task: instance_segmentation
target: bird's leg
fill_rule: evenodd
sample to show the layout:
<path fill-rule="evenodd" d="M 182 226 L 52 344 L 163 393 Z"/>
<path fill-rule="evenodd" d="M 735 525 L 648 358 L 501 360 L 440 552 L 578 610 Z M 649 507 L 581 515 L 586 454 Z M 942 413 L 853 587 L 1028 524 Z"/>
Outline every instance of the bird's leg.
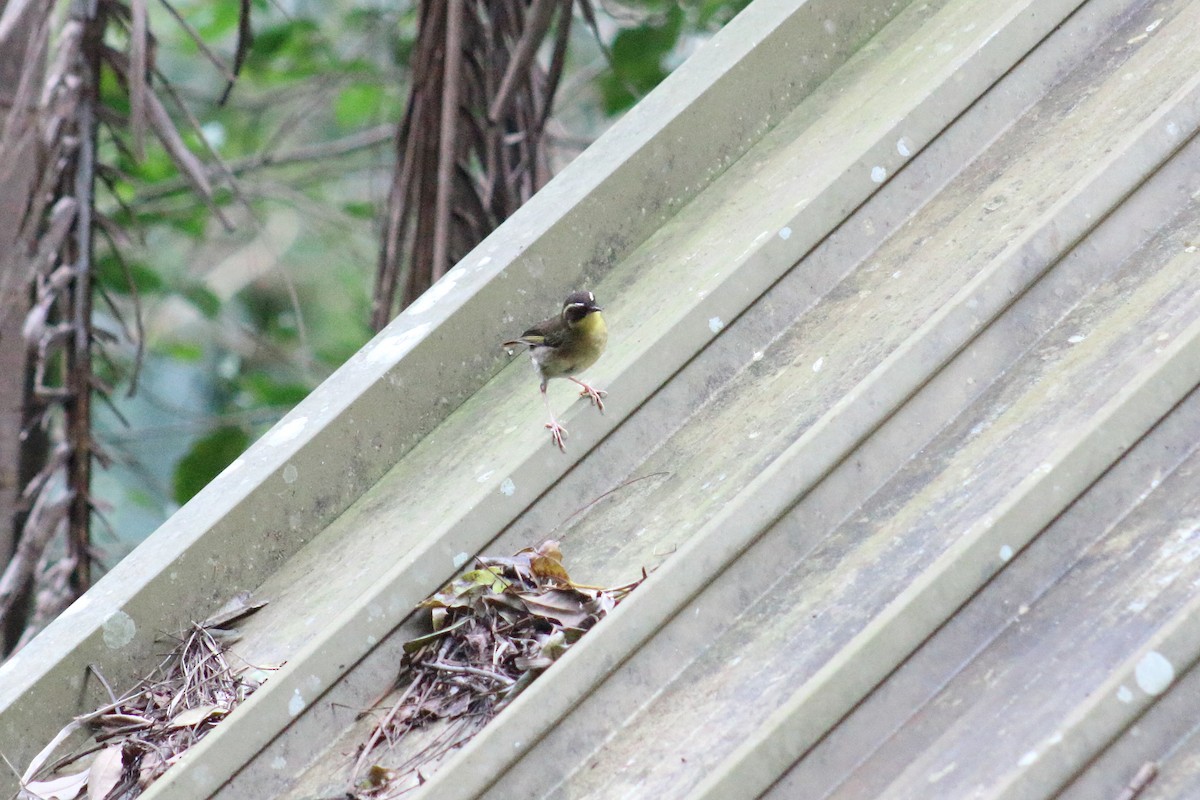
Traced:
<path fill-rule="evenodd" d="M 565 453 L 565 446 L 564 439 L 567 434 L 567 430 L 558 423 L 555 418 L 551 409 L 547 393 L 547 383 L 542 382 L 540 389 L 550 421 L 545 426 L 550 432 L 554 443 L 560 450 Z"/>
<path fill-rule="evenodd" d="M 572 381 L 582 387 L 580 397 L 586 397 L 597 406 L 598 410 L 603 414 L 604 406 L 602 398 L 606 396 L 607 392 L 603 390 L 598 390 L 587 384 L 571 376 L 566 376 Z"/>

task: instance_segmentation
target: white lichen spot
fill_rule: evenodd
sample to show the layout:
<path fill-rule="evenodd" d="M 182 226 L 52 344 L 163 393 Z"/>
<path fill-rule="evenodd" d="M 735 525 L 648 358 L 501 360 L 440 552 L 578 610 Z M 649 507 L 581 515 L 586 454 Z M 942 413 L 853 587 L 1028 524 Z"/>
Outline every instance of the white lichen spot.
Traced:
<path fill-rule="evenodd" d="M 1068 343 L 1073 344 L 1077 344 L 1085 341 L 1087 337 L 1084 335 L 1076 334 L 1071 336 L 1067 338 Z"/>
<path fill-rule="evenodd" d="M 479 475 L 476 479 L 478 483 L 484 483 L 491 478 L 494 473 L 494 470 L 489 470 Z"/>
<path fill-rule="evenodd" d="M 1039 756 L 1038 752 L 1035 750 L 1031 750 L 1022 755 L 1018 762 L 1018 766 L 1025 767 L 1032 765 L 1038 760 Z"/>
<path fill-rule="evenodd" d="M 271 767 L 273 770 L 280 771 L 286 768 L 288 763 L 285 757 L 277 754 L 271 762 Z"/>
<path fill-rule="evenodd" d="M 282 477 L 285 483 L 289 485 L 295 483 L 298 477 L 298 471 L 297 467 L 289 463 L 283 468 Z"/>
<path fill-rule="evenodd" d="M 66 617 L 70 615 L 78 614 L 91 604 L 93 593 L 89 592 L 82 595 L 71 604 L 60 616 Z"/>
<path fill-rule="evenodd" d="M 903 157 L 909 157 L 912 153 L 912 142 L 906 137 L 902 137 L 897 141 L 896 146 L 897 152 Z"/>
<path fill-rule="evenodd" d="M 478 267 L 484 267 L 492 262 L 492 258 L 489 256 L 485 256 L 478 261 L 477 264 Z"/>
<path fill-rule="evenodd" d="M 898 271 L 893 272 L 891 276 L 894 279 L 898 279 L 903 276 L 901 275 L 903 274 L 901 270 L 896 270 Z"/>
<path fill-rule="evenodd" d="M 715 334 L 720 332 L 723 329 L 724 325 L 723 321 L 718 317 L 714 316 L 708 320 L 708 326 L 711 332 Z"/>
<path fill-rule="evenodd" d="M 1165 127 L 1166 132 L 1173 138 L 1177 138 L 1180 133 L 1180 126 L 1174 121 L 1169 121 Z"/>
<path fill-rule="evenodd" d="M 470 560 L 471 556 L 465 552 L 460 552 L 453 557 L 453 565 L 455 569 L 459 569 Z"/>
<path fill-rule="evenodd" d="M 935 784 L 950 774 L 955 770 L 957 765 L 955 761 L 940 769 L 928 775 L 927 778 L 928 783 Z"/>
<path fill-rule="evenodd" d="M 748 434 L 747 438 L 751 440 L 758 439 L 761 434 L 755 431 Z"/>
<path fill-rule="evenodd" d="M 1160 342 L 1164 342 L 1170 339 L 1170 334 L 1165 332 L 1157 334 L 1156 341 Z"/>
<path fill-rule="evenodd" d="M 789 239 L 792 233 L 790 227 L 783 227 L 778 233 L 779 237 L 784 240 Z"/>
<path fill-rule="evenodd" d="M 1064 735 L 1062 731 L 1058 730 L 1047 739 L 1047 745 L 1057 745 L 1063 741 Z"/>
<path fill-rule="evenodd" d="M 132 641 L 136 632 L 136 626 L 132 618 L 123 611 L 116 611 L 106 620 L 102 627 L 102 634 L 105 645 L 111 649 L 118 649 L 124 647 Z"/>
<path fill-rule="evenodd" d="M 764 357 L 764 351 L 757 351 L 752 355 L 751 362 L 757 362 L 761 361 Z"/>
<path fill-rule="evenodd" d="M 812 370 L 814 373 L 818 373 L 822 370 L 824 363 L 824 357 L 819 357 L 812 365 Z"/>
<path fill-rule="evenodd" d="M 1127 687 L 1121 684 L 1116 693 L 1116 697 L 1119 702 L 1127 704 L 1131 702 L 1133 698 L 1132 691 Z"/>
<path fill-rule="evenodd" d="M 215 120 L 210 120 L 201 125 L 200 132 L 202 136 L 208 145 L 215 150 L 220 150 L 226 142 L 227 138 L 227 133 L 223 124 Z"/>
<path fill-rule="evenodd" d="M 307 416 L 300 416 L 283 423 L 270 432 L 266 438 L 265 443 L 269 446 L 277 446 L 285 444 L 299 436 L 306 426 L 308 421 Z"/>
<path fill-rule="evenodd" d="M 826 19 L 823 23 L 823 27 L 826 33 L 830 35 L 834 35 L 837 31 L 837 26 L 835 21 L 831 19 Z"/>
<path fill-rule="evenodd" d="M 365 355 L 365 362 L 372 365 L 383 364 L 390 364 L 406 353 L 420 340 L 424 337 L 431 327 L 431 323 L 423 323 L 400 333 L 378 340 Z"/>
<path fill-rule="evenodd" d="M 372 635 L 368 635 L 366 638 L 366 642 L 369 647 L 374 647 L 378 642 L 377 636 Z"/>
<path fill-rule="evenodd" d="M 288 711 L 290 716 L 295 717 L 299 715 L 305 708 L 305 702 L 301 694 L 299 689 L 295 689 L 293 694 L 288 703 Z"/>
<path fill-rule="evenodd" d="M 422 314 L 434 308 L 436 304 L 447 296 L 455 287 L 460 272 L 456 270 L 451 270 L 422 294 L 411 304 L 405 309 L 408 314 Z"/>
<path fill-rule="evenodd" d="M 514 495 L 516 490 L 515 484 L 511 478 L 506 478 L 502 483 L 500 487 L 500 492 L 506 496 L 510 497 Z"/>
<path fill-rule="evenodd" d="M 1147 26 L 1144 30 L 1148 33 L 1150 33 L 1157 29 L 1163 22 L 1163 18 L 1158 18 Z"/>
<path fill-rule="evenodd" d="M 999 552 L 999 557 L 1003 563 L 1011 560 L 1014 554 L 1013 549 L 1010 545 L 1006 544 L 1000 547 Z"/>
<path fill-rule="evenodd" d="M 883 183 L 887 177 L 887 171 L 885 167 L 881 166 L 876 166 L 872 168 L 870 175 L 873 182 L 879 184 Z"/>
<path fill-rule="evenodd" d="M 1175 678 L 1175 670 L 1167 658 L 1157 651 L 1150 651 L 1140 659 L 1135 668 L 1135 677 L 1138 687 L 1148 694 L 1154 696 L 1161 694 L 1168 688 Z"/>

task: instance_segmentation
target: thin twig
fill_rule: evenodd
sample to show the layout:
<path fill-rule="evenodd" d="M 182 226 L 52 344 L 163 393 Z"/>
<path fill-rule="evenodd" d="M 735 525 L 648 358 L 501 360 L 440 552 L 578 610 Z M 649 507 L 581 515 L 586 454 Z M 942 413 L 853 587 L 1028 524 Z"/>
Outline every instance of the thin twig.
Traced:
<path fill-rule="evenodd" d="M 98 667 L 93 664 L 88 664 L 88 670 L 93 674 L 94 674 L 104 687 L 109 696 L 111 701 L 115 704 L 117 701 L 116 696 L 110 685 L 100 672 Z"/>
<path fill-rule="evenodd" d="M 423 662 L 421 666 L 427 666 L 435 669 L 454 673 L 469 674 L 489 679 L 507 685 L 511 685 L 516 682 L 512 679 L 500 674 L 477 668 L 466 665 L 458 665 L 435 661 Z"/>
<path fill-rule="evenodd" d="M 382 125 L 363 130 L 341 138 L 295 148 L 284 153 L 274 153 L 266 151 L 258 155 L 243 158 L 227 163 L 228 172 L 238 177 L 259 169 L 289 166 L 309 162 L 322 162 L 378 146 L 392 139 L 394 135 L 394 125 Z M 190 188 L 191 182 L 181 178 L 176 178 L 153 185 L 147 190 L 137 195 L 136 200 L 139 204 L 177 194 Z"/>
<path fill-rule="evenodd" d="M 228 83 L 232 84 L 237 78 L 233 71 L 220 56 L 210 49 L 202 37 L 182 16 L 169 0 L 158 0 L 174 18 L 179 26 L 192 40 L 199 50 L 214 66 Z"/>

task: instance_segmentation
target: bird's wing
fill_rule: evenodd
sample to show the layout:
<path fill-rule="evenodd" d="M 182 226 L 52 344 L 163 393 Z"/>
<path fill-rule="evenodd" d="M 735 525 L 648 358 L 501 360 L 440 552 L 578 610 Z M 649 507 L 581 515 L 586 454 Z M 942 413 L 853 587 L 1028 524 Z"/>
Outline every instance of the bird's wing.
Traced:
<path fill-rule="evenodd" d="M 501 346 L 512 346 L 518 344 L 525 344 L 532 347 L 544 347 L 556 348 L 562 345 L 565 340 L 566 328 L 560 318 L 555 317 L 544 321 L 526 330 L 519 338 L 505 342 Z"/>

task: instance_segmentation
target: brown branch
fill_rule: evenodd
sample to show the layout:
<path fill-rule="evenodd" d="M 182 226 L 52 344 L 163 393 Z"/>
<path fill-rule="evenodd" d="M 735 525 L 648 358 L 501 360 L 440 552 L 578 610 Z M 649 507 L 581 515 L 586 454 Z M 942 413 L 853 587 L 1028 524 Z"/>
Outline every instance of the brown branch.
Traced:
<path fill-rule="evenodd" d="M 137 160 L 144 160 L 145 152 L 146 110 L 146 94 L 148 90 L 149 71 L 148 54 L 149 37 L 148 28 L 148 13 L 145 0 L 130 0 L 131 24 L 129 47 L 129 63 L 128 85 L 130 108 L 130 128 L 133 152 Z"/>
<path fill-rule="evenodd" d="M 79 69 L 82 85 L 75 125 L 79 143 L 73 170 L 73 192 L 77 206 L 74 242 L 67 249 L 72 265 L 73 278 L 69 293 L 69 319 L 71 340 L 66 350 L 66 386 L 69 394 L 65 406 L 70 454 L 67 467 L 67 486 L 71 497 L 68 512 L 68 556 L 75 562 L 69 580 L 70 591 L 77 596 L 87 590 L 91 584 L 90 521 L 90 493 L 92 458 L 91 418 L 92 334 L 92 289 L 94 254 L 93 221 L 97 132 L 96 108 L 99 103 L 100 69 L 106 20 L 95 8 L 80 2 L 72 7 L 72 15 L 84 24 L 84 32 Z"/>
<path fill-rule="evenodd" d="M 436 202 L 431 283 L 441 277 L 449 268 L 450 221 L 454 171 L 458 148 L 457 131 L 460 103 L 460 77 L 463 58 L 463 39 L 464 13 L 463 0 L 448 0 L 443 86 L 444 94 L 442 102 L 438 160 Z"/>
<path fill-rule="evenodd" d="M 14 618 L 20 600 L 29 595 L 37 564 L 50 541 L 61 526 L 70 501 L 69 495 L 51 500 L 52 491 L 43 480 L 35 497 L 33 506 L 23 524 L 16 549 L 0 577 L 0 631 L 14 632 L 21 627 Z M 48 476 L 54 469 L 50 468 L 44 473 Z M 11 639 L 14 643 L 18 637 L 14 635 Z"/>
<path fill-rule="evenodd" d="M 540 141 L 553 108 L 553 103 L 564 69 L 572 19 L 571 13 L 573 0 L 562 0 L 558 25 L 549 68 L 547 74 L 547 84 L 544 90 L 542 103 L 536 128 L 537 135 Z"/>
<path fill-rule="evenodd" d="M 233 76 L 228 82 L 217 104 L 219 106 L 224 106 L 232 91 L 253 42 L 253 34 L 251 26 L 251 0 L 240 0 L 237 43 L 235 49 L 234 61 L 232 69 Z"/>
<path fill-rule="evenodd" d="M 281 167 L 336 158 L 381 145 L 394 137 L 395 129 L 393 125 L 379 125 L 341 138 L 295 148 L 285 153 L 266 152 L 226 163 L 227 171 L 234 176 L 240 176 L 259 169 Z M 139 194 L 134 202 L 139 204 L 161 199 L 190 189 L 193 185 L 187 179 L 177 178 L 151 186 L 149 191 Z M 209 176 L 214 176 L 214 170 L 209 168 Z"/>
<path fill-rule="evenodd" d="M 537 50 L 549 27 L 555 7 L 560 4 L 560 0 L 534 0 L 526 18 L 524 31 L 512 55 L 498 89 L 489 109 L 488 116 L 492 122 L 498 122 L 508 111 L 514 93 L 521 82 L 527 82 L 529 69 Z"/>

